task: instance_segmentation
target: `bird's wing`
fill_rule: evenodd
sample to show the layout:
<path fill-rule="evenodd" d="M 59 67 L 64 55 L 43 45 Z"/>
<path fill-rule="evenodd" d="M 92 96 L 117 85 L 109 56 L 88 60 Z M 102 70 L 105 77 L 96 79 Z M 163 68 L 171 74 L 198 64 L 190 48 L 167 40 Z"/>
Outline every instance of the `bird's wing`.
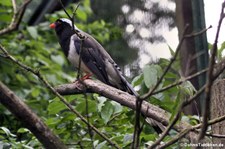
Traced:
<path fill-rule="evenodd" d="M 115 87 L 122 90 L 127 91 L 132 94 L 136 96 L 138 95 L 131 86 L 126 80 L 123 76 L 121 71 L 120 69 L 110 56 L 105 50 L 94 38 L 89 35 L 85 33 L 86 38 L 84 40 L 82 45 L 82 49 L 81 58 L 83 62 L 93 73 L 99 80 L 107 84 Z M 76 36 L 75 45 L 78 55 L 81 51 L 81 40 Z"/>
<path fill-rule="evenodd" d="M 73 39 L 75 45 L 76 51 L 81 57 L 82 62 L 86 65 L 97 78 L 101 81 L 107 84 L 109 84 L 108 76 L 105 68 L 105 64 L 104 62 L 105 60 L 102 54 L 98 49 L 98 47 L 96 47 L 96 45 L 91 39 L 87 38 L 84 39 L 82 44 L 82 40 L 78 37 L 75 35 L 74 34 Z M 81 50 L 82 47 L 82 52 Z"/>

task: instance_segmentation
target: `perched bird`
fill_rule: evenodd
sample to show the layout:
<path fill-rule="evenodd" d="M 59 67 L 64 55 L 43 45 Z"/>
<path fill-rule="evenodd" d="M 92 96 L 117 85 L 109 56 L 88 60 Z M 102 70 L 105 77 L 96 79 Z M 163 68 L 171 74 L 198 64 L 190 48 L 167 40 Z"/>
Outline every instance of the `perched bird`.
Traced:
<path fill-rule="evenodd" d="M 127 92 L 138 97 L 137 93 L 127 81 L 122 74 L 120 69 L 111 57 L 97 40 L 96 40 L 90 35 L 84 32 L 77 28 L 77 26 L 73 24 L 71 20 L 65 18 L 61 18 L 50 24 L 50 28 L 54 28 L 58 37 L 61 47 L 65 55 L 73 66 L 77 68 L 79 67 L 79 58 L 81 61 L 80 66 L 80 70 L 88 74 L 88 76 L 93 74 L 98 79 L 104 83 L 119 89 Z M 85 37 L 83 40 L 74 32 L 74 30 Z"/>
<path fill-rule="evenodd" d="M 122 74 L 121 70 L 111 57 L 101 45 L 98 41 L 96 41 L 93 37 L 77 28 L 77 26 L 73 24 L 71 20 L 65 18 L 57 19 L 54 23 L 50 24 L 50 28 L 54 28 L 58 37 L 59 41 L 65 55 L 73 66 L 77 68 L 79 67 L 79 58 L 81 61 L 80 68 L 83 72 L 87 73 L 87 76 L 94 75 L 102 82 L 109 85 L 127 92 L 137 97 L 138 94 L 127 81 Z M 157 132 L 161 132 L 164 128 L 162 124 L 150 118 L 146 118 L 146 120 Z M 86 38 L 82 39 L 74 32 L 74 30 L 81 35 Z M 82 52 L 81 50 L 82 47 Z"/>

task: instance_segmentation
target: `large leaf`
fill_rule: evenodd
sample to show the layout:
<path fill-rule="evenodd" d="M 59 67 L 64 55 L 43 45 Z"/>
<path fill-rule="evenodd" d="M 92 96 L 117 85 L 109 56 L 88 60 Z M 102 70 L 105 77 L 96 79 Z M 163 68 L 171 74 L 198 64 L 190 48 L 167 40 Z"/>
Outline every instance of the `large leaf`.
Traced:
<path fill-rule="evenodd" d="M 158 76 L 157 78 L 157 70 L 155 66 L 153 65 L 146 65 L 143 70 L 144 78 L 144 82 L 147 87 L 150 88 L 154 86 L 156 84 Z"/>
<path fill-rule="evenodd" d="M 98 111 L 101 111 L 103 106 L 104 106 L 104 104 L 107 99 L 105 97 L 101 96 L 99 97 L 97 97 L 99 103 L 98 104 Z"/>
<path fill-rule="evenodd" d="M 61 111 L 67 108 L 66 107 L 62 102 L 59 102 L 61 101 L 57 98 L 53 100 L 53 102 L 52 100 L 48 106 L 48 110 L 49 114 L 57 114 Z"/>
<path fill-rule="evenodd" d="M 141 74 L 137 76 L 133 79 L 131 84 L 135 87 L 136 86 L 141 85 L 141 84 L 143 80 L 144 79 L 143 74 Z"/>
<path fill-rule="evenodd" d="M 12 6 L 12 4 L 10 0 L 1 0 L 0 3 L 0 5 L 8 6 Z"/>
<path fill-rule="evenodd" d="M 96 101 L 90 100 L 89 99 L 87 103 L 86 100 L 88 99 L 84 99 L 76 106 L 76 110 L 77 110 L 82 113 L 85 114 L 86 114 L 86 112 L 90 113 L 98 111 L 97 110 L 97 105 Z"/>
<path fill-rule="evenodd" d="M 12 134 L 8 128 L 4 127 L 0 127 L 0 131 L 1 129 L 7 136 L 16 137 L 16 135 Z M 1 135 L 1 130 L 0 133 Z"/>
<path fill-rule="evenodd" d="M 105 124 L 107 124 L 111 117 L 113 113 L 114 109 L 114 107 L 111 102 L 108 101 L 107 100 L 101 110 L 101 116 L 104 121 Z"/>
<path fill-rule="evenodd" d="M 120 106 L 122 105 L 114 101 L 110 101 L 114 108 L 113 114 L 114 112 L 114 114 L 122 112 L 123 108 L 123 106 Z"/>
<path fill-rule="evenodd" d="M 106 144 L 108 143 L 105 141 L 102 142 L 96 145 L 95 149 L 105 149 L 109 148 Z"/>
<path fill-rule="evenodd" d="M 28 31 L 32 38 L 37 39 L 38 35 L 37 29 L 35 27 L 31 26 L 29 27 L 27 27 L 27 31 Z"/>

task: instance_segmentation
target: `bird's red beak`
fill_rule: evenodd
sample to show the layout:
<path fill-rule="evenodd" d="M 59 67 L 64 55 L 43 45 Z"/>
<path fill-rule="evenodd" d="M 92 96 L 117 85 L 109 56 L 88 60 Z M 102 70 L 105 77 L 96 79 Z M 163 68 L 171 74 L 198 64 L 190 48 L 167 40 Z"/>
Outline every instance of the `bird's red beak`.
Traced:
<path fill-rule="evenodd" d="M 48 26 L 53 29 L 56 27 L 55 23 L 53 23 Z"/>

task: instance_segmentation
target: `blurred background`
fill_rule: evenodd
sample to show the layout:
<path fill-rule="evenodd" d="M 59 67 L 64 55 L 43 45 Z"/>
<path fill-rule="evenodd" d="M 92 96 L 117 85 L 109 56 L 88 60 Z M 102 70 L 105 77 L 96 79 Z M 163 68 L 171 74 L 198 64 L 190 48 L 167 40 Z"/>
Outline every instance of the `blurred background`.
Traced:
<path fill-rule="evenodd" d="M 120 66 L 124 68 L 130 68 L 128 69 L 124 69 L 126 75 L 131 76 L 129 75 L 135 76 L 144 65 L 150 62 L 155 62 L 160 58 L 171 58 L 170 49 L 174 50 L 178 44 L 178 33 L 176 25 L 175 14 L 176 5 L 174 0 L 145 0 L 141 1 L 129 0 L 117 0 L 113 1 L 107 0 L 84 0 L 85 7 L 81 6 L 77 13 L 76 24 L 82 24 L 81 28 L 96 37 L 104 46 Z M 54 19 L 61 16 L 67 17 L 63 12 L 55 13 L 61 10 L 61 6 L 57 0 L 51 0 L 47 1 L 43 0 L 33 0 L 26 11 L 25 16 L 23 19 L 30 26 L 34 26 L 46 21 L 53 20 L 49 15 L 53 13 Z M 204 2 L 204 8 L 211 11 L 205 11 L 206 27 L 211 25 L 214 27 L 208 31 L 207 35 L 209 43 L 213 43 L 220 11 L 222 0 L 218 0 L 216 3 L 209 1 Z M 107 24 L 102 26 L 109 35 L 97 35 L 98 31 L 93 32 L 89 25 L 94 22 L 101 22 Z M 63 0 L 63 4 L 73 9 L 71 5 L 73 3 L 83 2 L 78 0 Z M 218 41 L 221 45 L 222 40 Z"/>
<path fill-rule="evenodd" d="M 134 77 L 143 66 L 149 62 L 156 61 L 157 58 L 169 58 L 170 56 L 169 46 L 175 49 L 178 39 L 175 27 L 175 3 L 173 0 L 169 1 L 166 0 L 162 1 L 156 0 L 152 1 L 118 0 L 114 1 L 106 0 L 85 0 L 86 7 L 81 5 L 78 10 L 75 23 L 79 26 L 79 24 L 83 24 L 79 27 L 99 40 L 112 56 L 119 65 L 124 68 L 132 68 L 130 69 L 124 69 L 127 75 L 133 74 Z M 55 0 L 51 0 L 47 1 L 43 0 L 35 0 L 30 3 L 25 15 L 24 20 L 29 26 L 33 26 L 49 20 L 48 16 L 55 13 L 54 19 L 49 19 L 53 20 L 61 15 L 67 17 L 62 12 L 58 15 L 57 11 L 61 10 L 61 5 Z M 96 30 L 93 31 L 90 27 L 93 22 L 100 22 L 99 29 L 101 27 L 104 22 L 103 29 L 110 34 L 104 35 Z M 72 8 L 70 4 L 80 2 L 75 0 L 63 0 L 64 6 Z"/>

